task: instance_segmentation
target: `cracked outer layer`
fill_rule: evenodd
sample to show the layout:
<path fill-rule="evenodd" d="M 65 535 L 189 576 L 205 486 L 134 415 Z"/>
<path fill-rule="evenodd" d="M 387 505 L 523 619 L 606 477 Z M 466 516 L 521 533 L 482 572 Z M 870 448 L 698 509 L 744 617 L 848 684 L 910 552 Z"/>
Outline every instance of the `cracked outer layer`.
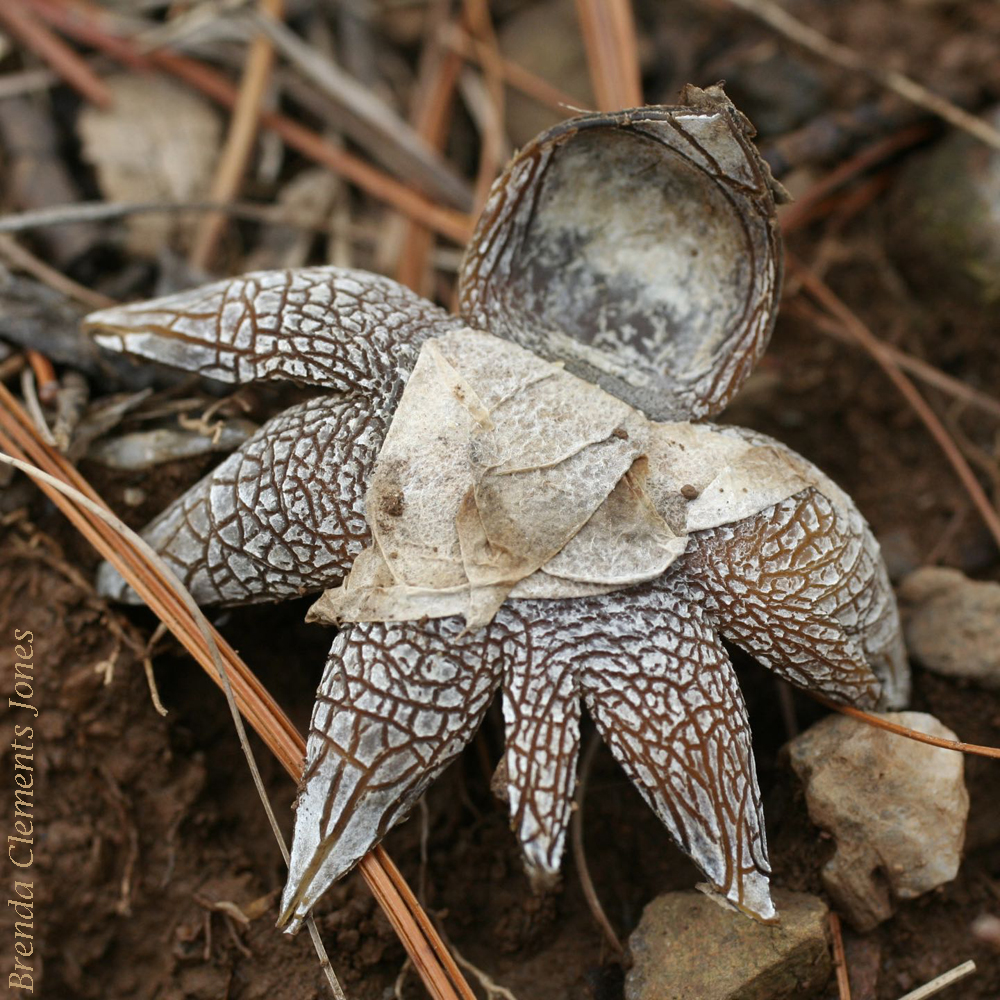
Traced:
<path fill-rule="evenodd" d="M 143 536 L 158 551 L 198 603 L 234 605 L 291 598 L 336 584 L 345 574 L 356 556 L 370 541 L 364 503 L 367 480 L 386 431 L 387 417 L 367 401 L 322 397 L 290 408 L 266 423 L 254 436 L 148 525 Z M 138 602 L 138 598 L 109 563 L 99 569 L 100 591 L 121 601 Z"/>
<path fill-rule="evenodd" d="M 152 301 L 102 310 L 88 316 L 85 325 L 101 345 L 228 382 L 286 379 L 338 390 L 338 394 L 293 407 L 268 422 L 243 446 L 148 525 L 145 535 L 199 602 L 233 604 L 282 599 L 336 585 L 369 539 L 364 502 L 368 479 L 408 373 L 424 340 L 463 324 L 392 280 L 364 272 L 327 267 L 294 270 L 254 273 Z M 100 589 L 117 600 L 139 600 L 109 564 L 99 570 Z"/>
<path fill-rule="evenodd" d="M 419 344 L 435 330 L 436 335 L 464 324 L 392 280 L 366 272 L 332 267 L 312 267 L 293 270 L 256 272 L 151 301 L 101 310 L 87 316 L 84 326 L 101 345 L 229 383 L 282 379 L 330 388 L 347 395 L 364 394 L 391 414 L 399 381 L 413 366 Z"/>
<path fill-rule="evenodd" d="M 231 382 L 281 377 L 322 387 L 328 393 L 281 413 L 150 525 L 145 535 L 203 603 L 230 604 L 279 599 L 336 585 L 370 539 L 364 500 L 376 459 L 421 346 L 428 338 L 464 338 L 468 323 L 560 356 L 617 395 L 680 421 L 718 410 L 741 383 L 767 341 L 780 270 L 768 177 L 751 151 L 741 117 L 717 94 L 692 91 L 687 109 L 653 109 L 580 119 L 539 140 L 515 163 L 484 216 L 463 273 L 463 320 L 452 317 L 385 278 L 332 267 L 260 273 L 148 303 L 97 312 L 87 323 L 104 345 Z M 796 455 L 808 487 L 727 519 L 717 517 L 719 492 L 698 498 L 710 481 L 737 492 L 754 468 L 724 458 L 735 434 L 780 453 L 781 445 L 746 431 L 673 426 L 667 451 L 640 445 L 616 422 L 609 444 L 631 441 L 648 470 L 653 513 L 686 537 L 685 548 L 658 578 L 629 589 L 563 600 L 509 599 L 483 629 L 464 631 L 459 619 L 352 624 L 335 637 L 314 707 L 280 923 L 294 929 L 330 883 L 351 868 L 399 820 L 473 735 L 496 689 L 503 686 L 508 800 L 529 875 L 540 886 L 554 881 L 562 858 L 576 768 L 581 703 L 650 806 L 720 894 L 758 919 L 773 920 L 766 844 L 745 708 L 720 636 L 742 646 L 790 682 L 857 705 L 901 702 L 908 682 L 895 603 L 874 538 L 848 497 Z M 653 215 L 635 244 L 622 248 L 626 268 L 610 273 L 590 226 L 586 194 L 608 184 L 641 185 L 643 175 L 627 166 L 641 164 L 665 192 L 696 201 L 698 169 L 708 177 L 703 193 L 715 228 L 707 264 L 691 260 L 690 231 L 679 235 L 680 254 L 662 249 L 664 216 Z M 576 136 L 585 136 L 555 173 L 520 176 L 518 163 L 542 165 Z M 640 311 L 621 312 L 638 279 L 676 276 L 687 291 L 658 279 L 639 291 Z M 103 567 L 101 591 L 128 599 L 122 580 Z M 580 299 L 563 310 L 570 284 L 545 290 L 554 273 L 560 281 L 579 281 Z M 691 204 L 672 206 L 656 202 L 679 222 L 698 222 Z M 701 309 L 716 273 L 729 295 Z M 564 232 L 548 225 L 582 191 Z M 390 519 L 408 502 L 402 489 L 381 510 Z M 639 491 L 642 479 L 633 463 L 622 489 Z M 549 484 L 558 498 L 561 457 L 555 456 Z M 483 394 L 484 421 L 503 401 Z M 496 554 L 486 537 L 474 539 L 486 558 Z M 527 428 L 545 444 L 552 435 L 541 425 Z M 632 202 L 629 232 L 643 220 Z M 540 324 L 532 327 L 524 310 L 537 308 Z M 606 302 L 592 294 L 606 278 Z"/>
<path fill-rule="evenodd" d="M 365 623 L 348 627 L 358 649 L 373 659 L 368 678 L 406 677 L 407 710 L 428 732 L 452 734 L 461 726 L 451 703 L 436 712 L 442 637 L 452 637 L 450 655 L 484 691 L 502 683 L 506 729 L 505 765 L 512 826 L 522 843 L 527 871 L 537 885 L 554 882 L 560 866 L 575 780 L 581 698 L 613 753 L 675 839 L 723 896 L 745 911 L 767 921 L 776 915 L 769 895 L 767 850 L 745 709 L 721 636 L 746 649 L 792 683 L 849 703 L 873 707 L 883 684 L 895 702 L 905 690 L 905 666 L 892 593 L 868 531 L 855 511 L 845 525 L 825 495 L 809 490 L 735 524 L 693 533 L 686 554 L 656 583 L 604 595 L 560 601 L 509 601 L 489 626 L 463 638 L 458 619 L 399 624 Z M 310 779 L 302 785 L 290 873 L 280 918 L 296 927 L 322 889 L 352 867 L 367 848 L 321 817 L 352 815 L 360 800 L 354 782 L 368 780 L 379 792 L 365 800 L 368 830 L 382 830 L 400 819 L 460 747 L 443 739 L 414 785 L 412 747 L 402 742 L 396 760 L 385 732 L 385 713 L 353 701 L 342 687 L 332 710 L 315 709 L 307 754 Z M 357 778 L 357 762 L 346 748 L 370 742 L 382 751 L 363 779 Z M 330 676 L 346 669 L 335 644 L 321 690 L 328 693 Z M 474 697 L 468 715 L 469 736 L 481 718 L 483 705 Z M 350 776 L 351 799 L 341 798 L 346 776 Z"/>

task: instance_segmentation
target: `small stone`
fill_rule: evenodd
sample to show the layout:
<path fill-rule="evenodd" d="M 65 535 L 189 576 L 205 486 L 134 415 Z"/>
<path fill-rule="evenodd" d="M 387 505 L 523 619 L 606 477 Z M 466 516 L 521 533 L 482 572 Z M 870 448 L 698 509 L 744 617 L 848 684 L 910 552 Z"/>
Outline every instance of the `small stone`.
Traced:
<path fill-rule="evenodd" d="M 841 913 L 858 931 L 867 931 L 892 915 L 898 901 L 917 897 L 953 879 L 958 872 L 969 806 L 961 753 L 916 742 L 839 714 L 823 720 L 789 743 L 791 765 L 804 784 L 810 819 L 836 839 L 836 851 L 822 871 L 825 887 Z M 924 733 L 953 740 L 957 736 L 933 717 L 922 712 L 882 713 L 881 718 Z"/>
<path fill-rule="evenodd" d="M 892 253 L 914 287 L 939 295 L 951 311 L 955 303 L 967 302 L 977 309 L 1000 309 L 1000 153 L 964 132 L 956 131 L 925 153 L 911 157 L 894 186 L 894 194 L 890 200 L 889 245 Z M 983 113 L 983 118 L 995 127 L 1000 126 L 1000 106 Z"/>
<path fill-rule="evenodd" d="M 938 567 L 924 567 L 908 575 L 901 584 L 898 593 L 906 643 L 914 659 L 929 670 L 949 676 L 967 678 L 990 688 L 1000 689 L 1000 583 L 972 581 L 958 570 Z"/>
<path fill-rule="evenodd" d="M 803 1000 L 819 995 L 830 976 L 831 964 L 827 935 L 827 905 L 817 897 L 779 889 L 771 889 L 781 922 L 769 925 L 759 923 L 701 893 L 693 891 L 665 893 L 647 905 L 640 923 L 628 942 L 635 962 L 625 983 L 625 1000 L 783 1000 L 794 997 Z"/>
<path fill-rule="evenodd" d="M 123 501 L 127 506 L 135 508 L 140 506 L 146 501 L 147 497 L 146 491 L 140 487 L 135 487 L 131 486 L 124 488 L 122 496 Z"/>

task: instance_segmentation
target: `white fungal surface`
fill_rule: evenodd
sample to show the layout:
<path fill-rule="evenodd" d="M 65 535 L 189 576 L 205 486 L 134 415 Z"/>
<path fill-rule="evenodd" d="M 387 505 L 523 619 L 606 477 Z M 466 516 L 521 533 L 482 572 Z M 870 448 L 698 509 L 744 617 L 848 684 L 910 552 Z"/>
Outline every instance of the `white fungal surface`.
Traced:
<path fill-rule="evenodd" d="M 900 704 L 908 683 L 896 605 L 876 543 L 851 500 L 807 461 L 762 434 L 689 421 L 718 411 L 747 377 L 769 336 L 781 270 L 769 175 L 748 141 L 748 125 L 718 90 L 688 90 L 688 106 L 589 116 L 556 126 L 516 157 L 488 203 L 462 272 L 462 318 L 452 317 L 388 279 L 333 267 L 253 274 L 153 302 L 101 311 L 87 324 L 104 345 L 231 382 L 283 378 L 319 386 L 326 392 L 277 416 L 148 527 L 145 534 L 203 604 L 274 600 L 331 587 L 316 613 L 349 623 L 335 637 L 314 707 L 280 922 L 294 931 L 325 889 L 372 848 L 473 736 L 496 689 L 503 687 L 508 801 L 529 874 L 539 885 L 555 879 L 563 853 L 578 751 L 581 703 L 649 805 L 719 893 L 756 918 L 773 920 L 766 844 L 746 711 L 721 637 L 743 647 L 790 682 L 857 705 Z M 112 570 L 101 569 L 102 591 L 130 597 Z M 618 228 L 600 228 L 601 200 L 609 213 L 624 205 Z M 610 231 L 623 246 L 620 256 L 599 241 Z"/>

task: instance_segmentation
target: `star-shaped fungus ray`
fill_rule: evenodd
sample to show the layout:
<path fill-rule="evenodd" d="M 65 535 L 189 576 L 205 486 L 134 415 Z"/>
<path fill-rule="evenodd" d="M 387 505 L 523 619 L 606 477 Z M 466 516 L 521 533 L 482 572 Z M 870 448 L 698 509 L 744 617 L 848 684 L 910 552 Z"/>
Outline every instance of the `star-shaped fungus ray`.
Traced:
<path fill-rule="evenodd" d="M 507 739 L 504 759 L 512 826 L 520 839 L 529 876 L 540 887 L 554 882 L 560 867 L 576 775 L 581 698 L 619 761 L 684 851 L 699 865 L 719 892 L 750 914 L 769 921 L 775 914 L 767 889 L 767 852 L 745 708 L 729 660 L 705 615 L 693 606 L 681 580 L 575 601 L 512 601 L 487 628 L 463 637 L 459 619 L 440 619 L 419 628 L 412 623 L 353 625 L 334 642 L 314 710 L 298 807 L 289 876 L 278 921 L 295 930 L 315 900 L 407 812 L 438 773 L 471 738 L 502 675 Z"/>
<path fill-rule="evenodd" d="M 497 618 L 520 626 L 504 644 L 504 714 L 507 721 L 506 770 L 513 826 L 522 843 L 527 871 L 537 885 L 554 881 L 559 870 L 575 782 L 581 698 L 616 758 L 675 839 L 722 895 L 762 920 L 775 916 L 767 890 L 767 850 L 745 709 L 729 659 L 705 614 L 694 605 L 679 574 L 668 581 L 601 596 L 558 602 L 514 601 Z"/>
<path fill-rule="evenodd" d="M 288 879 L 282 900 L 279 923 L 294 931 L 326 888 L 355 865 L 395 823 L 406 816 L 425 788 L 473 737 L 500 681 L 499 626 L 493 625 L 473 635 L 465 635 L 457 618 L 425 623 L 364 623 L 342 631 L 334 641 L 317 694 L 307 746 L 306 763 L 300 786 Z"/>
<path fill-rule="evenodd" d="M 521 842 L 527 874 L 539 888 L 554 883 L 560 867 L 576 777 L 581 699 L 617 759 L 678 843 L 723 897 L 762 921 L 776 917 L 768 887 L 769 863 L 746 712 L 721 634 L 797 685 L 852 704 L 876 705 L 883 683 L 897 695 L 906 675 L 894 603 L 871 535 L 858 514 L 811 488 L 736 524 L 694 532 L 685 554 L 656 582 L 607 594 L 563 600 L 509 600 L 489 625 L 462 639 L 458 617 L 426 622 L 430 635 L 411 624 L 383 625 L 370 682 L 384 686 L 390 677 L 405 674 L 408 687 L 427 665 L 437 673 L 441 655 L 470 656 L 479 664 L 488 649 L 492 684 L 502 681 L 506 740 L 504 763 L 512 827 Z M 400 819 L 446 762 L 438 755 L 416 776 L 406 740 L 397 751 L 383 741 L 384 718 L 341 701 L 336 715 L 315 712 L 307 757 L 312 778 L 302 784 L 300 814 L 311 818 L 330 803 L 357 761 L 330 754 L 329 733 L 314 730 L 335 721 L 355 742 L 378 741 L 378 797 L 337 800 L 351 814 L 330 813 L 353 831 L 345 840 L 332 819 L 324 835 L 296 835 L 283 915 L 294 927 L 305 913 L 304 901 L 315 898 L 365 852 L 357 835 L 366 828 L 372 846 L 390 824 Z M 394 653 L 394 669 L 385 669 L 385 635 L 392 634 L 405 655 Z M 341 669 L 334 645 L 321 692 Z M 464 737 L 470 738 L 483 711 L 474 699 Z M 349 627 L 368 641 L 372 622 Z M 393 791 L 383 783 L 397 772 L 406 776 Z M 451 654 L 441 651 L 443 635 L 453 636 Z M 322 754 L 324 769 L 312 771 L 316 754 Z M 393 764 L 394 752 L 408 763 Z"/>
<path fill-rule="evenodd" d="M 351 396 L 362 394 L 391 409 L 402 375 L 412 367 L 416 349 L 423 340 L 463 326 L 462 322 L 391 279 L 363 271 L 326 266 L 256 272 L 149 301 L 104 309 L 89 315 L 83 324 L 100 345 L 232 384 L 277 379 L 325 387 Z"/>
<path fill-rule="evenodd" d="M 341 579 L 370 536 L 364 505 L 367 482 L 407 376 L 423 340 L 461 327 L 462 323 L 392 280 L 368 273 L 329 266 L 251 274 L 148 302 L 106 309 L 90 315 L 85 325 L 102 345 L 231 383 L 280 379 L 311 384 L 336 391 L 286 410 L 269 421 L 239 449 L 159 515 L 143 533 L 200 603 L 233 604 L 279 600 L 331 586 Z M 132 602 L 139 600 L 109 564 L 100 569 L 99 588 L 108 596 Z"/>
<path fill-rule="evenodd" d="M 877 545 L 856 507 L 837 505 L 819 489 L 808 489 L 749 519 L 693 534 L 682 564 L 692 597 L 704 608 L 726 639 L 750 652 L 757 660 L 797 686 L 861 707 L 900 707 L 909 696 L 909 675 L 894 595 Z"/>

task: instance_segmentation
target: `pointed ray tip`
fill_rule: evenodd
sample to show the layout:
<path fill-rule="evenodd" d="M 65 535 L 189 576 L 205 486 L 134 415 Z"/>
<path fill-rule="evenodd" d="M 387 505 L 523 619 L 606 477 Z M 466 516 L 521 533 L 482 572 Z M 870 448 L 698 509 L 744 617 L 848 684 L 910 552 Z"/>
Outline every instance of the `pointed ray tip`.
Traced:
<path fill-rule="evenodd" d="M 764 924 L 776 924 L 780 922 L 780 918 L 771 896 L 768 876 L 760 872 L 752 872 L 743 879 L 741 887 L 734 886 L 727 897 L 741 912 Z M 738 897 L 742 887 L 742 900 Z"/>
<path fill-rule="evenodd" d="M 95 589 L 100 596 L 121 603 L 137 604 L 142 603 L 139 597 L 110 562 L 104 561 L 98 567 L 95 582 Z"/>
<path fill-rule="evenodd" d="M 87 314 L 81 322 L 83 330 L 93 336 L 100 342 L 105 339 L 114 340 L 113 333 L 127 329 L 131 326 L 128 306 L 115 305 Z"/>
<path fill-rule="evenodd" d="M 746 875 L 740 883 L 732 885 L 728 889 L 710 882 L 698 882 L 696 889 L 715 901 L 719 905 L 727 909 L 736 910 L 760 923 L 771 925 L 780 924 L 780 917 L 771 897 L 768 877 L 760 872 L 753 872 Z"/>
<path fill-rule="evenodd" d="M 294 900 L 287 905 L 283 905 L 276 922 L 275 926 L 286 934 L 292 936 L 296 935 L 301 928 L 303 922 L 307 915 L 306 913 L 300 913 L 296 911 L 297 904 L 297 900 Z"/>
<path fill-rule="evenodd" d="M 524 866 L 532 891 L 537 895 L 546 895 L 554 891 L 561 881 L 561 874 L 559 869 L 533 863 L 529 858 L 525 857 Z"/>

